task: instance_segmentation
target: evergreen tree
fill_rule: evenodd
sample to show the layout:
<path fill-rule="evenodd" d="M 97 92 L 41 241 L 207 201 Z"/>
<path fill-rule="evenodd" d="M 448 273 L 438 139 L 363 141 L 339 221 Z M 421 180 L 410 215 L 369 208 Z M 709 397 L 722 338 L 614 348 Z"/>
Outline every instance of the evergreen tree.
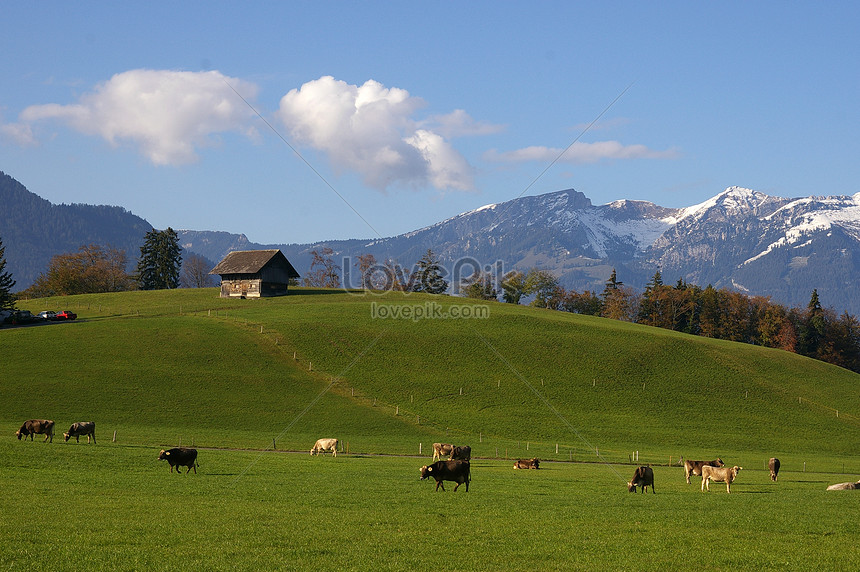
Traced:
<path fill-rule="evenodd" d="M 9 272 L 5 271 L 6 264 L 5 253 L 5 247 L 2 242 L 2 238 L 0 238 L 0 310 L 9 309 L 14 309 L 15 305 L 15 301 L 11 291 L 16 282 Z"/>
<path fill-rule="evenodd" d="M 617 280 L 616 270 L 613 268 L 611 275 L 609 279 L 606 283 L 603 293 L 603 297 L 605 298 L 611 295 L 623 285 L 623 283 Z"/>
<path fill-rule="evenodd" d="M 424 292 L 432 294 L 442 294 L 448 289 L 448 282 L 444 280 L 441 267 L 438 259 L 432 250 L 428 249 L 424 256 L 418 261 L 417 268 L 412 277 L 412 291 L 417 292 Z"/>
<path fill-rule="evenodd" d="M 826 317 L 818 296 L 817 289 L 814 289 L 803 320 L 801 338 L 800 342 L 799 353 L 813 358 L 817 357 L 820 345 L 825 336 L 826 328 Z"/>
<path fill-rule="evenodd" d="M 146 233 L 143 245 L 140 249 L 141 253 L 137 268 L 137 280 L 141 290 L 169 289 L 178 288 L 180 284 L 181 252 L 178 235 L 172 228 L 168 227 L 166 230 L 160 231 L 153 229 Z"/>

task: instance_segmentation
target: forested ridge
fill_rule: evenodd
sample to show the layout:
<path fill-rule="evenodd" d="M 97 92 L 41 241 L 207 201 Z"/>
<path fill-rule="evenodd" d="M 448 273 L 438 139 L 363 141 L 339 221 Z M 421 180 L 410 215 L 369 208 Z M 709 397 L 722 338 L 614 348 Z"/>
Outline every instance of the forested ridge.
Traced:
<path fill-rule="evenodd" d="M 53 204 L 31 192 L 12 177 L 0 170 L 0 234 L 6 247 L 8 269 L 16 281 L 16 290 L 26 289 L 47 267 L 54 254 L 77 251 L 83 245 L 96 244 L 124 250 L 128 256 L 130 265 L 134 265 L 145 235 L 152 227 L 147 221 L 118 206 L 75 204 Z"/>

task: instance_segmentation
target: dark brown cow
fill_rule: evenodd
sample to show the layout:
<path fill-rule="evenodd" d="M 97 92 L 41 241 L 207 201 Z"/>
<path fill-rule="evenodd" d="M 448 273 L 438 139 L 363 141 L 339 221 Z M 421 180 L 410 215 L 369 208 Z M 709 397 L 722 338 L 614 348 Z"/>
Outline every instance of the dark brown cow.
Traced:
<path fill-rule="evenodd" d="M 540 462 L 538 458 L 533 458 L 531 459 L 521 459 L 517 460 L 513 466 L 514 469 L 539 469 L 539 464 Z"/>
<path fill-rule="evenodd" d="M 188 467 L 186 474 L 193 469 L 196 475 L 196 467 L 199 466 L 196 461 L 197 457 L 197 450 L 189 448 L 173 448 L 169 450 L 161 450 L 158 459 L 161 460 L 167 460 L 170 466 L 171 474 L 175 465 L 177 468 L 177 473 L 181 473 L 179 467 L 184 466 Z"/>
<path fill-rule="evenodd" d="M 652 493 L 656 494 L 654 488 L 654 477 L 652 468 L 648 466 L 640 466 L 635 471 L 633 477 L 629 483 L 628 481 L 628 491 L 635 493 L 637 486 L 641 486 L 643 494 L 646 492 L 646 488 L 650 486 L 652 490 Z"/>
<path fill-rule="evenodd" d="M 45 434 L 45 442 L 49 441 L 52 442 L 53 436 L 54 424 L 54 420 L 40 420 L 33 419 L 24 422 L 21 427 L 16 433 L 17 438 L 20 440 L 29 436 L 32 442 L 35 434 Z"/>
<path fill-rule="evenodd" d="M 470 461 L 471 457 L 471 446 L 454 446 L 451 453 L 450 460 Z"/>
<path fill-rule="evenodd" d="M 777 479 L 780 468 L 780 463 L 779 459 L 775 458 L 771 458 L 769 461 L 769 467 L 771 480 L 775 482 Z"/>
<path fill-rule="evenodd" d="M 441 460 L 441 455 L 448 455 L 450 456 L 454 448 L 454 445 L 445 443 L 433 443 L 433 461 Z"/>
<path fill-rule="evenodd" d="M 428 466 L 420 467 L 421 475 L 420 480 L 424 480 L 430 477 L 434 478 L 437 482 L 436 489 L 437 492 L 440 486 L 445 491 L 443 481 L 451 481 L 457 483 L 454 489 L 455 492 L 460 485 L 465 483 L 467 493 L 469 489 L 470 475 L 470 465 L 469 461 L 448 460 L 446 461 L 438 461 Z"/>
<path fill-rule="evenodd" d="M 79 437 L 85 435 L 87 438 L 87 443 L 89 443 L 91 438 L 94 445 L 96 443 L 95 438 L 95 423 L 90 421 L 91 422 L 79 422 L 72 424 L 67 433 L 66 431 L 63 435 L 67 443 L 71 437 L 76 438 L 76 442 L 79 442 Z"/>
<path fill-rule="evenodd" d="M 697 461 L 685 460 L 684 464 L 685 476 L 687 484 L 691 484 L 690 477 L 691 474 L 701 476 L 702 474 L 702 467 L 707 465 L 713 467 L 723 467 L 724 464 L 720 457 L 712 461 Z"/>

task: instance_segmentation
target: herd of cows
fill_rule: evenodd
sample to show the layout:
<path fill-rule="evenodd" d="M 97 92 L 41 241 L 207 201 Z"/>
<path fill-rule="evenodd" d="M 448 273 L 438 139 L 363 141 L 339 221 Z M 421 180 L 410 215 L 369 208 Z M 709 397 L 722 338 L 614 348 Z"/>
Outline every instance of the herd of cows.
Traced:
<path fill-rule="evenodd" d="M 54 434 L 54 421 L 33 419 L 24 422 L 16 433 L 17 438 L 20 440 L 29 436 L 32 442 L 35 434 L 45 434 L 45 442 L 52 442 Z M 95 422 L 78 422 L 72 424 L 68 432 L 63 434 L 66 442 L 72 437 L 75 437 L 78 443 L 81 436 L 87 436 L 87 442 L 90 443 L 90 437 L 95 444 Z"/>
<path fill-rule="evenodd" d="M 469 491 L 471 451 L 471 446 L 457 446 L 445 443 L 433 443 L 433 462 L 420 468 L 420 480 L 432 478 L 436 481 L 436 492 L 441 487 L 445 492 L 444 481 L 455 482 L 454 492 L 463 483 Z M 691 484 L 690 475 L 702 476 L 702 491 L 710 491 L 709 482 L 725 482 L 728 494 L 742 466 L 726 467 L 720 457 L 711 461 L 684 460 L 684 473 L 687 484 Z M 186 467 L 186 474 L 198 467 L 196 449 L 179 447 L 160 451 L 158 460 L 167 460 L 171 474 L 175 466 L 178 474 L 181 467 Z M 54 420 L 31 419 L 24 422 L 15 434 L 19 440 L 29 437 L 32 442 L 36 434 L 43 434 L 46 442 L 52 442 L 54 434 Z M 649 486 L 655 495 L 653 469 L 649 466 L 640 466 L 635 469 L 633 477 L 627 484 L 629 492 L 635 492 L 640 487 L 644 494 Z M 73 436 L 79 443 L 80 437 L 85 436 L 95 444 L 95 422 L 74 422 L 66 433 L 62 433 L 67 443 Z M 311 456 L 331 451 L 333 458 L 337 456 L 339 440 L 334 438 L 317 439 L 310 451 Z M 516 460 L 513 469 L 540 469 L 540 462 L 538 458 Z M 860 490 L 860 481 L 829 485 L 826 490 Z M 780 468 L 780 460 L 772 457 L 769 461 L 770 476 L 772 481 L 777 481 Z M 446 461 L 441 458 L 445 455 L 449 456 Z"/>

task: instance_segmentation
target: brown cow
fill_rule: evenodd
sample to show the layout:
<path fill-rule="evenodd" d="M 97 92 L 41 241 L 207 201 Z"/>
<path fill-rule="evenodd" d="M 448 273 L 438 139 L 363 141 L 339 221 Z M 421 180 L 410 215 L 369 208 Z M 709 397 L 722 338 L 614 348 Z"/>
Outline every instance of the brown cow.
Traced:
<path fill-rule="evenodd" d="M 716 482 L 725 482 L 727 487 L 727 493 L 730 493 L 730 485 L 735 479 L 739 471 L 743 467 L 735 466 L 730 468 L 726 467 L 721 468 L 708 465 L 704 465 L 702 468 L 702 491 L 709 490 L 709 481 L 713 480 Z"/>
<path fill-rule="evenodd" d="M 697 461 L 685 460 L 684 463 L 685 476 L 687 484 L 691 484 L 690 477 L 691 473 L 692 475 L 702 476 L 702 466 L 721 467 L 725 466 L 720 457 L 712 461 Z"/>
<path fill-rule="evenodd" d="M 94 445 L 96 443 L 95 438 L 95 423 L 91 421 L 89 422 L 77 422 L 71 425 L 67 433 L 66 431 L 63 435 L 67 443 L 71 437 L 75 437 L 77 442 L 79 442 L 79 437 L 85 435 L 87 438 L 87 443 L 89 443 L 91 438 Z"/>
<path fill-rule="evenodd" d="M 513 466 L 514 469 L 539 469 L 539 464 L 540 462 L 538 458 L 533 458 L 531 459 L 523 459 L 517 460 Z"/>
<path fill-rule="evenodd" d="M 20 441 L 23 436 L 25 439 L 29 435 L 32 442 L 35 434 L 45 434 L 45 442 L 52 442 L 53 436 L 54 424 L 54 420 L 40 420 L 32 419 L 24 422 L 21 427 L 15 434 Z"/>
<path fill-rule="evenodd" d="M 441 460 L 441 455 L 449 455 L 449 459 L 455 445 L 444 443 L 433 443 L 433 461 Z"/>
<path fill-rule="evenodd" d="M 648 466 L 640 466 L 635 471 L 633 477 L 629 483 L 628 481 L 628 491 L 635 493 L 637 486 L 641 486 L 643 494 L 646 492 L 646 488 L 650 486 L 653 494 L 656 494 L 654 488 L 654 476 L 652 468 Z"/>
<path fill-rule="evenodd" d="M 181 447 L 167 450 L 161 450 L 159 455 L 158 460 L 167 460 L 170 466 L 170 471 L 172 474 L 174 466 L 176 466 L 177 473 L 180 473 L 180 466 L 187 466 L 186 474 L 193 469 L 196 475 L 196 467 L 199 466 L 196 461 L 197 457 L 197 450 L 195 449 Z"/>
<path fill-rule="evenodd" d="M 421 467 L 421 480 L 431 477 L 437 481 L 436 490 L 437 492 L 440 486 L 445 491 L 443 481 L 447 480 L 457 483 L 454 489 L 455 492 L 460 485 L 465 483 L 466 487 L 466 492 L 468 492 L 470 479 L 470 464 L 468 461 L 449 460 L 445 461 L 438 461 L 428 466 Z"/>
<path fill-rule="evenodd" d="M 769 467 L 771 480 L 775 482 L 777 479 L 780 468 L 780 463 L 779 459 L 775 458 L 771 458 L 769 461 Z"/>
<path fill-rule="evenodd" d="M 470 461 L 471 457 L 471 446 L 454 446 L 450 456 L 450 460 Z"/>

